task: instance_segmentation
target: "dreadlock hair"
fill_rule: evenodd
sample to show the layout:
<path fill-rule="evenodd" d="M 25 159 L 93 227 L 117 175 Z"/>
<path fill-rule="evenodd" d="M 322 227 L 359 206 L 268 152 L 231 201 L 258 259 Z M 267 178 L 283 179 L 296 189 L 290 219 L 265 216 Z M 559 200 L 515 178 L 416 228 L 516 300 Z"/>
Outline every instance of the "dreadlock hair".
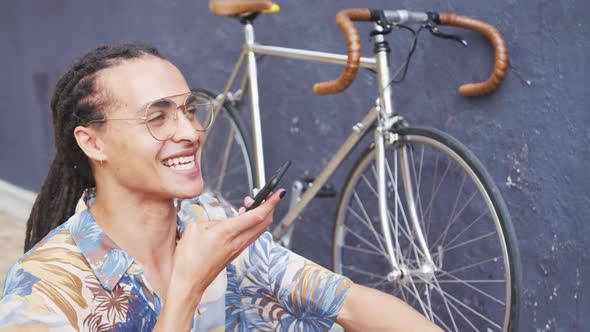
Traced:
<path fill-rule="evenodd" d="M 24 251 L 28 251 L 54 228 L 65 222 L 68 218 L 74 214 L 77 202 L 85 189 L 96 186 L 90 165 L 90 161 L 77 144 L 74 135 L 74 129 L 80 125 L 86 125 L 93 120 L 102 119 L 104 106 L 108 104 L 108 99 L 105 95 L 105 91 L 100 91 L 96 81 L 97 74 L 100 70 L 118 65 L 125 60 L 139 58 L 149 55 L 165 59 L 156 48 L 138 43 L 131 44 L 100 46 L 90 51 L 80 58 L 57 82 L 50 106 L 52 113 L 56 154 L 31 211 L 27 224 Z"/>

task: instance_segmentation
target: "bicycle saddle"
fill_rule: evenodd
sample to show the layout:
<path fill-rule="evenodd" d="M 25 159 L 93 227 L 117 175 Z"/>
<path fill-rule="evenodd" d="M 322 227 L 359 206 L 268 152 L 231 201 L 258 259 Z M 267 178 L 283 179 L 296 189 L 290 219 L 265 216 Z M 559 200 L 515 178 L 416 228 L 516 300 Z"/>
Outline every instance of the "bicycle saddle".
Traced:
<path fill-rule="evenodd" d="M 281 9 L 277 4 L 270 0 L 210 0 L 209 7 L 214 14 L 222 16 L 231 16 L 259 12 L 277 12 Z"/>

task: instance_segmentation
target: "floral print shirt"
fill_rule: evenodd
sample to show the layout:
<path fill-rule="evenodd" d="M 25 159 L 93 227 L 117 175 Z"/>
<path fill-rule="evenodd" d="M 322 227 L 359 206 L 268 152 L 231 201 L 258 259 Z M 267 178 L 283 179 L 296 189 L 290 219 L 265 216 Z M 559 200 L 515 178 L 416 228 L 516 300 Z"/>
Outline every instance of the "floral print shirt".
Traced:
<path fill-rule="evenodd" d="M 8 273 L 0 306 L 0 331 L 152 331 L 162 309 L 163 301 L 145 278 L 141 265 L 109 238 L 95 221 L 87 208 L 95 200 L 94 191 L 87 189 L 74 216 L 54 230 L 16 262 Z M 275 331 L 326 331 L 331 328 L 350 287 L 350 281 L 315 264 L 274 243 L 269 233 L 265 233 L 228 266 L 206 290 L 194 316 L 191 331 Z M 232 208 L 204 193 L 197 198 L 181 201 L 177 220 L 178 232 L 180 237 L 185 224 L 205 219 L 223 220 L 236 214 Z"/>

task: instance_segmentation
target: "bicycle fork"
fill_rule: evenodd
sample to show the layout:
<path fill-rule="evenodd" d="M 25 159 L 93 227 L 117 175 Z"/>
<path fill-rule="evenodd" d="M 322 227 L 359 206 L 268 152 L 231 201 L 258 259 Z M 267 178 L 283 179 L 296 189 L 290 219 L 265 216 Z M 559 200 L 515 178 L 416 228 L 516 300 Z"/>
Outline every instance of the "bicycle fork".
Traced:
<path fill-rule="evenodd" d="M 409 156 L 411 147 L 400 141 L 399 136 L 379 124 L 374 133 L 374 138 L 376 154 L 376 169 L 379 217 L 385 244 L 385 249 L 393 270 L 387 276 L 388 281 L 401 281 L 410 276 L 415 276 L 429 282 L 437 268 L 430 253 L 418 212 L 416 196 L 410 170 Z M 403 260 L 400 247 L 400 239 L 401 235 L 399 227 L 402 218 L 408 218 L 411 226 L 406 235 L 409 241 L 416 241 L 422 258 L 419 268 L 410 270 Z M 385 154 L 386 145 L 396 144 L 400 145 L 396 152 L 396 161 L 393 166 L 394 170 L 390 170 Z M 398 205 L 402 206 L 399 187 L 400 181 L 403 186 L 403 193 L 405 198 L 407 214 L 400 217 Z M 393 203 L 388 202 L 388 182 L 394 189 Z M 400 167 L 401 180 L 398 178 L 398 163 Z M 392 213 L 388 204 L 394 204 Z"/>

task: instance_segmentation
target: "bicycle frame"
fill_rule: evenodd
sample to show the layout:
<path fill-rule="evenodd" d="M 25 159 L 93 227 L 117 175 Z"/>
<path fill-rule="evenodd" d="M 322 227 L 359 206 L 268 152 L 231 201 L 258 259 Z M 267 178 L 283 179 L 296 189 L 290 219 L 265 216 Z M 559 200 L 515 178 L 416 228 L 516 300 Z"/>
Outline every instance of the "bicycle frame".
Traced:
<path fill-rule="evenodd" d="M 394 143 L 396 138 L 390 131 L 394 124 L 402 118 L 395 114 L 391 95 L 390 76 L 388 59 L 389 49 L 382 33 L 374 37 L 376 45 L 382 45 L 376 49 L 375 58 L 361 57 L 360 62 L 361 67 L 372 69 L 377 72 L 379 87 L 379 98 L 375 106 L 371 108 L 365 117 L 353 127 L 351 134 L 334 155 L 320 174 L 281 221 L 273 233 L 274 239 L 280 239 L 286 234 L 297 217 L 354 148 L 362 137 L 377 123 L 374 132 L 374 140 L 376 149 L 379 208 L 382 231 L 385 237 L 386 248 L 393 270 L 393 277 L 400 277 L 401 270 L 395 255 L 391 233 L 387 206 L 385 158 L 385 145 Z M 347 60 L 347 55 L 264 45 L 255 43 L 254 27 L 248 21 L 244 26 L 245 42 L 242 51 L 218 101 L 216 113 L 220 110 L 245 60 L 247 63 L 246 74 L 241 82 L 240 91 L 244 91 L 248 85 L 250 95 L 254 156 L 255 186 L 260 189 L 265 183 L 265 171 L 259 100 L 257 64 L 255 55 L 259 54 L 311 61 L 345 65 Z M 410 197 L 408 201 L 413 226 L 416 231 L 418 241 L 426 257 L 426 265 L 435 268 L 421 228 L 413 197 L 412 181 L 409 173 L 406 147 L 402 146 L 400 154 L 405 194 Z M 375 30 L 382 31 L 382 27 L 375 23 Z"/>

